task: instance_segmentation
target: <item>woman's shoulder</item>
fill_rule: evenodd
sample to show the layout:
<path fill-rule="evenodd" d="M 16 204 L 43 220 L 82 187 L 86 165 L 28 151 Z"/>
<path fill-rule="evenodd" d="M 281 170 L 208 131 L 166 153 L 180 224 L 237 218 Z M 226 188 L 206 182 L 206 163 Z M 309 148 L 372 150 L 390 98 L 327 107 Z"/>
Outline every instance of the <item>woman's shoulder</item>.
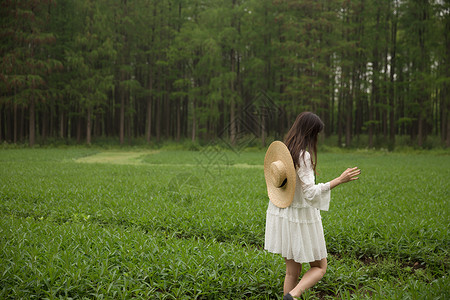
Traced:
<path fill-rule="evenodd" d="M 299 157 L 302 158 L 302 156 L 306 159 L 310 159 L 310 153 L 308 151 L 304 150 L 300 151 Z"/>
<path fill-rule="evenodd" d="M 303 151 L 301 151 L 299 157 L 299 168 L 302 169 L 304 168 L 309 169 L 311 166 L 311 157 L 309 152 L 305 150 Z"/>

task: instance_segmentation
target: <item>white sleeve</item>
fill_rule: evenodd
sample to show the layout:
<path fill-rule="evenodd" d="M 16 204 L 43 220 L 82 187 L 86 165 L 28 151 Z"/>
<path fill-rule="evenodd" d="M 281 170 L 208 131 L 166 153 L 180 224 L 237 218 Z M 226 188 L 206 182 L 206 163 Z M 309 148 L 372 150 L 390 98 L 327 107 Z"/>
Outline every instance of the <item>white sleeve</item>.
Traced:
<path fill-rule="evenodd" d="M 303 192 L 303 196 L 305 200 L 310 206 L 318 209 L 327 211 L 329 209 L 330 199 L 330 183 L 323 183 L 315 184 L 315 177 L 310 158 L 310 155 L 307 151 L 304 156 L 304 162 L 301 156 L 299 159 L 299 164 L 300 166 L 297 172 L 301 182 L 301 187 Z"/>

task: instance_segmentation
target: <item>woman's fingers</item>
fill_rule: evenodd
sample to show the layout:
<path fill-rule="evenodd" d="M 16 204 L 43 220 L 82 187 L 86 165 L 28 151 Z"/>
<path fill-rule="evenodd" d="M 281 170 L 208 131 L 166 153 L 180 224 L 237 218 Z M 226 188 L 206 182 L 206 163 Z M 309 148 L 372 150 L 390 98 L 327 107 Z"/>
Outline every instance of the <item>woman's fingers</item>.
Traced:
<path fill-rule="evenodd" d="M 350 181 L 356 180 L 360 178 L 358 177 L 354 177 L 350 178 Z"/>
<path fill-rule="evenodd" d="M 359 177 L 354 177 L 361 174 L 361 170 L 356 167 L 352 167 L 354 168 L 348 168 L 345 172 L 347 181 L 350 181 L 359 179 Z"/>
<path fill-rule="evenodd" d="M 361 174 L 361 170 L 356 167 L 355 167 L 353 168 L 352 168 L 349 174 L 351 178 L 351 180 L 355 180 L 359 178 L 360 177 L 354 177 L 359 175 Z"/>
<path fill-rule="evenodd" d="M 360 174 L 360 170 L 359 169 L 355 169 L 355 170 L 350 171 L 350 174 Z"/>
<path fill-rule="evenodd" d="M 344 171 L 340 177 L 341 184 L 342 183 L 343 183 L 359 179 L 358 175 L 361 174 L 361 170 L 356 167 L 352 167 L 354 168 L 348 168 Z"/>

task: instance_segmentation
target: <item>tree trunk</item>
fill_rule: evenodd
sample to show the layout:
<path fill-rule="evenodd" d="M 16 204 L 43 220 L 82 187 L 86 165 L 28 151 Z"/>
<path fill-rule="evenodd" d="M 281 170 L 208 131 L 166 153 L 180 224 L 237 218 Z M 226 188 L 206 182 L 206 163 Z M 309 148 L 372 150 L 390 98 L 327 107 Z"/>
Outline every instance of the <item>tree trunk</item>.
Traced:
<path fill-rule="evenodd" d="M 235 110 L 235 102 L 236 84 L 236 80 L 231 80 L 231 92 L 230 115 L 230 140 L 232 145 L 234 146 L 236 142 L 236 126 L 235 117 L 236 119 Z M 236 71 L 235 49 L 231 49 L 230 53 L 230 57 L 231 71 L 234 74 Z M 231 22 L 231 27 L 234 28 L 235 24 L 235 16 L 233 15 Z M 232 6 L 233 10 L 236 4 L 236 0 L 232 0 Z"/>
<path fill-rule="evenodd" d="M 347 101 L 346 114 L 346 147 L 350 147 L 352 143 L 352 121 L 353 101 L 353 97 L 351 97 L 351 92 L 346 92 L 347 96 L 346 103 Z"/>
<path fill-rule="evenodd" d="M 11 134 L 11 130 L 9 126 L 10 126 L 9 121 L 10 115 L 8 107 L 5 105 L 3 116 L 4 132 L 4 138 L 7 142 L 8 141 L 12 140 Z"/>
<path fill-rule="evenodd" d="M 161 137 L 161 99 L 157 98 L 159 99 L 156 99 L 156 136 L 157 142 L 159 142 Z M 158 93 L 159 95 L 159 90 Z"/>
<path fill-rule="evenodd" d="M 234 99 L 232 99 L 230 105 L 230 140 L 232 145 L 234 146 L 236 142 L 236 126 L 235 107 L 235 103 Z"/>
<path fill-rule="evenodd" d="M 47 137 L 48 131 L 48 116 L 47 109 L 44 109 L 42 112 L 42 121 L 41 136 L 43 141 L 45 141 Z"/>
<path fill-rule="evenodd" d="M 16 144 L 17 142 L 18 127 L 17 120 L 18 119 L 17 112 L 17 103 L 14 103 L 13 110 L 14 110 L 13 114 L 14 114 L 13 120 L 14 118 L 13 139 L 13 143 Z"/>
<path fill-rule="evenodd" d="M 33 94 L 31 97 L 31 99 L 29 109 L 29 143 L 30 147 L 33 147 L 35 143 L 35 99 Z"/>
<path fill-rule="evenodd" d="M 61 139 L 65 138 L 64 137 L 64 113 L 62 109 L 61 108 L 60 115 L 60 134 L 59 134 Z"/>
<path fill-rule="evenodd" d="M 383 104 L 381 112 L 382 128 L 382 129 L 384 140 L 388 140 L 388 123 L 387 125 L 388 117 L 388 111 L 386 107 L 388 103 L 389 99 L 385 95 L 389 96 L 389 88 L 388 86 L 389 82 L 387 77 L 388 71 L 388 67 L 387 59 L 386 57 L 385 67 L 383 76 L 384 88 L 382 100 L 382 104 Z M 387 56 L 387 51 L 386 54 Z"/>
<path fill-rule="evenodd" d="M 353 107 L 354 91 L 355 87 L 354 84 L 356 80 L 356 67 L 353 67 L 352 74 L 352 80 L 351 84 L 349 81 L 346 91 L 346 103 L 347 101 L 346 110 L 346 147 L 350 147 L 352 143 L 353 120 Z"/>
<path fill-rule="evenodd" d="M 80 108 L 79 110 L 79 114 L 77 118 L 77 134 L 76 132 L 77 138 L 77 143 L 79 144 L 81 141 L 81 129 L 82 123 L 81 125 L 82 120 L 81 115 L 82 112 Z"/>
<path fill-rule="evenodd" d="M 91 143 L 91 136 L 92 118 L 91 120 L 92 114 L 92 108 L 90 105 L 87 109 L 87 113 L 86 130 L 86 142 L 89 146 Z"/>
<path fill-rule="evenodd" d="M 396 57 L 397 37 L 396 39 L 397 33 L 397 15 L 398 7 L 394 6 L 394 13 L 392 22 L 391 37 L 391 41 L 392 46 L 391 57 L 390 82 L 389 89 L 389 109 L 390 107 L 389 116 L 389 133 L 390 147 L 392 151 L 395 146 L 395 136 L 396 132 L 395 117 L 395 79 L 394 77 L 396 69 Z"/>
<path fill-rule="evenodd" d="M 2 116 L 3 112 L 3 107 L 4 106 L 0 105 L 0 143 L 2 142 L 3 138 L 3 134 L 4 126 L 2 122 L 3 122 Z"/>
<path fill-rule="evenodd" d="M 164 103 L 164 107 L 165 125 L 164 123 L 165 131 L 165 137 L 168 138 L 170 137 L 171 133 L 171 129 L 170 122 L 171 118 L 170 109 L 169 96 L 167 95 L 171 92 L 167 90 L 168 88 L 168 84 L 166 81 L 166 85 L 165 83 L 167 93 L 165 94 L 163 99 Z"/>
<path fill-rule="evenodd" d="M 147 100 L 147 105 L 146 124 L 146 139 L 147 143 L 150 143 L 151 139 L 152 120 L 152 101 L 151 97 L 153 96 L 150 96 Z"/>
<path fill-rule="evenodd" d="M 23 105 L 21 106 L 20 121 L 19 132 L 18 141 L 23 141 L 24 139 L 26 125 L 25 127 L 25 107 Z"/>
<path fill-rule="evenodd" d="M 154 95 L 150 94 L 147 99 L 147 103 L 146 124 L 146 131 L 145 129 L 146 135 L 146 139 L 147 143 L 150 143 L 151 139 L 152 121 L 152 114 L 153 96 Z M 153 85 L 153 83 L 152 70 L 150 66 L 148 70 L 149 73 L 148 86 L 150 93 L 152 93 Z"/>
<path fill-rule="evenodd" d="M 374 46 L 373 51 L 373 68 L 372 89 L 372 93 L 370 101 L 369 112 L 369 127 L 368 131 L 369 137 L 369 148 L 373 148 L 374 145 L 373 140 L 374 128 L 375 116 L 374 112 L 375 106 L 378 102 L 379 92 L 379 54 L 378 50 L 379 38 L 380 14 L 380 8 L 378 7 L 376 15 L 376 33 Z"/>
<path fill-rule="evenodd" d="M 121 101 L 120 108 L 120 115 L 119 136 L 120 144 L 123 145 L 124 143 L 125 125 L 125 92 L 123 88 L 121 88 L 120 95 L 121 99 L 119 100 Z"/>
<path fill-rule="evenodd" d="M 424 130 L 423 126 L 424 126 L 423 118 L 423 114 L 420 110 L 418 117 L 418 134 L 417 138 L 418 146 L 421 147 L 423 146 L 424 136 Z"/>
<path fill-rule="evenodd" d="M 177 142 L 180 141 L 181 133 L 181 108 L 180 110 L 181 103 L 180 99 L 177 99 L 176 111 L 177 119 L 177 123 L 176 140 Z"/>
<path fill-rule="evenodd" d="M 329 114 L 330 116 L 330 124 L 326 126 L 330 127 L 329 128 L 329 135 L 331 135 L 334 133 L 336 133 L 335 128 L 335 80 L 334 78 L 330 78 L 330 87 L 331 91 L 330 104 L 331 109 Z M 330 65 L 331 67 L 331 62 Z"/>
<path fill-rule="evenodd" d="M 423 10 L 421 10 L 419 15 L 418 42 L 420 49 L 420 58 L 418 58 L 417 71 L 424 74 L 429 72 L 427 64 L 428 55 L 426 47 L 427 32 L 426 28 L 428 20 L 428 13 L 427 9 L 429 4 L 427 0 L 422 0 L 420 5 Z M 426 128 L 426 119 L 428 115 L 426 107 L 427 100 L 429 99 L 429 95 L 425 90 L 425 83 L 422 75 L 421 74 L 418 84 L 420 88 L 418 92 L 417 99 L 420 109 L 418 117 L 418 137 L 417 141 L 419 147 L 422 147 L 427 135 Z"/>
<path fill-rule="evenodd" d="M 235 82 L 233 79 L 230 84 L 231 89 L 231 93 L 230 114 L 230 140 L 232 145 L 234 146 L 236 142 L 236 126 L 235 117 L 236 119 L 235 112 Z M 230 53 L 231 65 L 231 72 L 234 73 L 235 71 L 235 67 L 234 50 L 232 49 Z"/>
<path fill-rule="evenodd" d="M 266 122 L 265 118 L 265 114 L 264 111 L 261 115 L 261 126 L 260 124 L 261 130 L 261 144 L 262 148 L 265 148 L 266 144 L 266 137 L 265 122 Z"/>
<path fill-rule="evenodd" d="M 385 15 L 384 26 L 383 30 L 385 33 L 385 37 L 386 43 L 384 47 L 384 68 L 383 77 L 384 87 L 384 91 L 382 99 L 383 106 L 381 120 L 382 118 L 382 128 L 384 140 L 388 140 L 389 135 L 388 124 L 389 113 L 391 110 L 387 108 L 390 103 L 389 94 L 390 87 L 389 83 L 390 78 L 388 78 L 389 70 L 388 68 L 389 66 L 388 62 L 389 58 L 389 24 L 392 23 L 390 19 L 390 3 L 387 4 L 388 11 L 385 10 Z"/>
<path fill-rule="evenodd" d="M 133 119 L 127 112 L 126 119 L 126 133 L 128 141 L 128 144 L 131 144 L 132 135 L 134 123 L 133 125 Z M 134 106 L 131 104 L 132 100 L 130 96 L 130 94 L 127 90 L 127 102 L 130 107 Z"/>
<path fill-rule="evenodd" d="M 442 124 L 443 129 L 442 136 L 445 143 L 446 147 L 450 147 L 450 101 L 449 97 L 450 91 L 450 82 L 446 81 L 441 91 L 442 95 L 442 103 L 441 110 L 443 111 Z M 443 28 L 444 28 L 444 41 L 445 49 L 443 68 L 443 77 L 450 78 L 450 18 L 447 14 Z"/>
<path fill-rule="evenodd" d="M 48 136 L 51 137 L 56 137 L 57 135 L 58 134 L 54 134 L 58 131 L 54 128 L 56 127 L 54 124 L 55 108 L 56 110 L 55 105 L 51 104 L 49 110 L 48 119 L 49 117 L 49 125 Z"/>
<path fill-rule="evenodd" d="M 193 112 L 192 129 L 192 134 L 191 138 L 192 142 L 194 142 L 196 137 L 196 102 L 197 101 L 193 100 Z"/>
<path fill-rule="evenodd" d="M 446 147 L 450 147 L 450 115 L 449 110 L 447 110 L 447 114 L 446 121 L 447 125 L 446 126 Z"/>
<path fill-rule="evenodd" d="M 342 105 L 343 107 L 342 101 L 338 101 L 337 121 L 338 145 L 340 148 L 342 144 Z M 343 93 L 342 89 L 343 89 L 342 81 L 340 89 L 339 94 L 342 94 Z M 341 100 L 342 98 L 342 96 L 338 96 L 340 97 Z"/>

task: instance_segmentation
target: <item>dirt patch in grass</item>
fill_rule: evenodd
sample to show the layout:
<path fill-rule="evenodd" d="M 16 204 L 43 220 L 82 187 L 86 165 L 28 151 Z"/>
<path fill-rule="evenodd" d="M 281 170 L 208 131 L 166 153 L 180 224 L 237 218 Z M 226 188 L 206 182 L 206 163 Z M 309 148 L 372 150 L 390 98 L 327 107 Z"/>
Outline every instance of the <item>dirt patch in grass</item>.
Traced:
<path fill-rule="evenodd" d="M 76 160 L 76 162 L 83 163 L 95 163 L 118 164 L 130 164 L 137 165 L 144 164 L 142 157 L 146 155 L 158 153 L 157 149 L 154 151 L 132 152 L 112 151 L 108 151 L 97 153 L 93 155 L 81 158 Z"/>
<path fill-rule="evenodd" d="M 145 156 L 153 154 L 157 154 L 160 150 L 156 150 L 152 151 L 143 151 L 139 152 L 127 151 L 107 151 L 101 152 L 88 156 L 77 159 L 76 162 L 83 163 L 93 163 L 116 164 L 136 165 L 163 166 L 171 166 L 175 165 L 177 166 L 198 167 L 201 165 L 197 164 L 188 163 L 184 164 L 177 164 L 155 163 L 149 163 L 144 160 Z M 246 168 L 250 168 L 263 169 L 263 165 L 253 165 L 242 163 L 238 164 L 232 164 L 228 165 L 224 164 L 219 164 L 213 166 L 217 167 L 227 167 Z"/>
<path fill-rule="evenodd" d="M 240 168 L 247 168 L 254 169 L 252 168 L 259 169 L 264 169 L 264 166 L 262 165 L 254 165 L 243 163 L 238 164 L 230 165 L 232 166 Z"/>

